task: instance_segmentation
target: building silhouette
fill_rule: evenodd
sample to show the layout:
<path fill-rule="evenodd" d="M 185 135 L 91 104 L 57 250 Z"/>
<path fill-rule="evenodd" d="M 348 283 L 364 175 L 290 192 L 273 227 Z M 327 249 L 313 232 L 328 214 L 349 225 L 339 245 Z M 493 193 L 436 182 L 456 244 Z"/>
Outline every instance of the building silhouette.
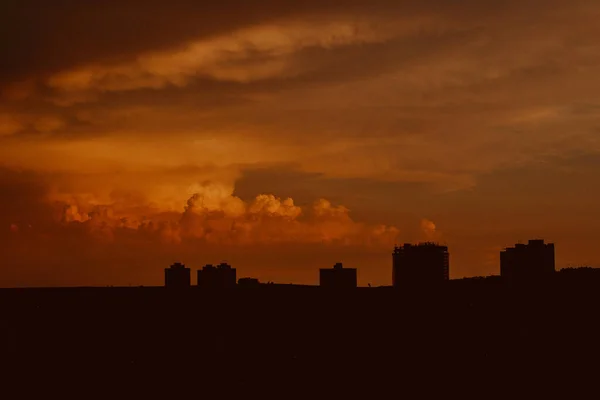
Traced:
<path fill-rule="evenodd" d="M 501 276 L 505 281 L 522 282 L 532 282 L 546 279 L 554 274 L 555 270 L 555 252 L 553 243 L 545 243 L 544 240 L 537 239 L 535 240 L 529 240 L 527 244 L 517 244 L 500 252 L 500 264 Z"/>
<path fill-rule="evenodd" d="M 165 268 L 165 287 L 178 288 L 184 288 L 190 286 L 191 278 L 191 273 L 189 268 L 186 268 L 184 264 L 180 263 L 175 263 L 168 268 Z"/>
<path fill-rule="evenodd" d="M 393 261 L 392 278 L 394 287 L 400 287 L 416 285 L 425 285 L 439 283 L 449 280 L 449 256 L 448 247 L 429 242 L 415 244 L 405 244 L 402 246 L 395 246 L 393 254 Z"/>
<path fill-rule="evenodd" d="M 327 288 L 342 289 L 357 288 L 357 270 L 354 268 L 344 268 L 342 263 L 336 263 L 332 268 L 324 269 L 320 269 L 320 286 Z"/>
<path fill-rule="evenodd" d="M 238 279 L 238 287 L 251 287 L 253 288 L 258 287 L 261 285 L 258 279 L 254 278 L 247 277 L 243 278 Z"/>
<path fill-rule="evenodd" d="M 197 271 L 197 284 L 199 288 L 206 289 L 215 289 L 236 288 L 236 269 L 231 267 L 228 263 L 222 263 L 215 266 L 211 264 L 206 265 L 202 269 Z"/>

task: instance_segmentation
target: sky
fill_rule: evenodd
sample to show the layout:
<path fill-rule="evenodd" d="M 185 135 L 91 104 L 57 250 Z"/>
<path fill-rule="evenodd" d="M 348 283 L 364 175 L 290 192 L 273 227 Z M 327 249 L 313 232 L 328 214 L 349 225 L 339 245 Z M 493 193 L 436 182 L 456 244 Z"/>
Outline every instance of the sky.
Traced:
<path fill-rule="evenodd" d="M 196 270 L 205 264 L 229 261 L 241 277 L 252 276 L 264 281 L 317 284 L 319 270 L 339 262 L 358 269 L 359 284 L 387 285 L 391 284 L 391 253 L 395 244 L 434 240 L 449 246 L 451 278 L 499 274 L 499 250 L 537 237 L 556 243 L 556 268 L 600 265 L 600 88 L 600 4 L 594 0 L 422 0 L 307 0 L 300 2 L 275 1 L 107 0 L 99 3 L 70 0 L 6 0 L 0 10 L 0 286 L 162 285 L 164 268 L 177 260 Z"/>

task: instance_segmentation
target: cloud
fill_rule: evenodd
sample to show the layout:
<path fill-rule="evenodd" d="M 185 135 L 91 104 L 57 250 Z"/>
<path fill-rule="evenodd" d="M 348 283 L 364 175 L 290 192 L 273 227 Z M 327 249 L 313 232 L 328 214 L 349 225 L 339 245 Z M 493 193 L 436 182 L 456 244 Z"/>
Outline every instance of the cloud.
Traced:
<path fill-rule="evenodd" d="M 20 131 L 24 128 L 22 123 L 18 121 L 15 117 L 9 114 L 0 114 L 0 137 L 5 136 L 12 135 Z"/>
<path fill-rule="evenodd" d="M 221 212 L 226 216 L 236 217 L 245 214 L 247 206 L 242 200 L 232 195 L 233 191 L 233 186 L 208 182 L 204 182 L 199 185 L 192 185 L 191 190 L 195 192 L 187 201 L 186 212 L 201 214 L 204 213 Z"/>
<path fill-rule="evenodd" d="M 349 214 L 349 210 L 342 206 L 334 206 L 325 199 L 316 200 L 311 208 L 303 209 L 295 204 L 292 198 L 282 199 L 273 195 L 260 194 L 247 204 L 231 193 L 214 202 L 201 203 L 202 199 L 208 198 L 203 194 L 195 194 L 190 200 L 179 222 L 180 229 L 184 236 L 191 236 L 204 239 L 209 242 L 238 244 L 243 245 L 273 243 L 315 243 L 365 246 L 373 244 L 384 245 L 392 243 L 398 233 L 395 227 L 372 227 L 353 221 Z M 216 187 L 212 183 L 210 187 Z"/>
<path fill-rule="evenodd" d="M 65 205 L 64 210 L 63 221 L 68 222 L 84 222 L 91 219 L 90 215 L 86 213 L 80 213 L 78 206 L 74 204 Z"/>
<path fill-rule="evenodd" d="M 35 130 L 41 133 L 48 133 L 55 132 L 65 127 L 65 122 L 58 117 L 54 116 L 43 116 L 37 119 L 33 124 Z"/>
<path fill-rule="evenodd" d="M 193 191 L 187 200 L 174 207 L 168 202 L 157 202 L 147 195 L 152 192 L 137 195 L 133 192 L 113 192 L 104 194 L 96 188 L 90 193 L 82 186 L 77 191 L 77 182 L 58 190 L 50 185 L 48 190 L 36 200 L 52 211 L 48 217 L 53 218 L 53 229 L 59 229 L 55 234 L 59 236 L 71 232 L 88 235 L 93 239 L 112 242 L 118 241 L 121 234 L 138 235 L 140 239 L 176 244 L 191 240 L 195 240 L 204 245 L 217 245 L 244 246 L 286 243 L 294 245 L 311 244 L 342 246 L 377 247 L 391 245 L 400 231 L 393 226 L 364 224 L 351 219 L 349 208 L 339 205 L 335 205 L 325 199 L 319 199 L 310 205 L 297 206 L 292 198 L 281 198 L 272 194 L 260 194 L 246 201 L 234 195 L 234 183 L 203 180 L 197 184 L 187 185 L 187 192 Z"/>
<path fill-rule="evenodd" d="M 438 238 L 439 234 L 437 230 L 436 224 L 432 221 L 427 219 L 422 219 L 420 225 L 421 225 L 421 229 L 424 235 L 428 241 L 432 241 Z"/>
<path fill-rule="evenodd" d="M 14 112 L 6 112 L 2 113 L 0 110 L 0 137 L 14 135 L 25 132 L 35 132 L 43 134 L 50 134 L 58 132 L 66 126 L 66 124 L 60 116 L 40 113 Z"/>
<path fill-rule="evenodd" d="M 177 49 L 140 55 L 133 61 L 116 65 L 93 65 L 52 75 L 46 83 L 51 87 L 68 93 L 73 92 L 99 91 L 103 92 L 135 90 L 144 88 L 159 89 L 169 86 L 187 86 L 192 79 L 206 77 L 220 81 L 247 82 L 272 78 L 281 78 L 293 76 L 303 72 L 294 65 L 292 55 L 304 49 L 314 47 L 327 49 L 336 47 L 383 41 L 390 34 L 365 21 L 352 20 L 348 21 L 326 21 L 312 24 L 304 22 L 290 21 L 283 23 L 258 26 L 231 32 L 226 35 L 190 42 Z"/>
<path fill-rule="evenodd" d="M 9 101 L 22 101 L 26 99 L 30 96 L 34 94 L 35 90 L 35 82 L 31 79 L 22 81 L 18 81 L 7 84 L 1 92 L 3 98 Z"/>
<path fill-rule="evenodd" d="M 555 1 L 541 9 L 538 1 L 464 2 L 456 9 L 438 0 L 419 3 L 382 1 L 365 4 L 349 0 L 341 2 L 309 2 L 300 8 L 259 1 L 254 12 L 242 3 L 230 2 L 245 15 L 215 22 L 226 15 L 224 4 L 197 6 L 178 1 L 163 10 L 164 19 L 150 14 L 159 4 L 145 6 L 144 44 L 126 40 L 125 52 L 105 45 L 93 31 L 99 21 L 113 21 L 115 32 L 126 37 L 131 34 L 123 20 L 114 16 L 133 17 L 140 3 L 129 1 L 100 10 L 72 4 L 68 15 L 55 16 L 87 21 L 81 40 L 91 45 L 62 67 L 39 75 L 38 84 L 50 85 L 28 99 L 47 113 L 37 122 L 26 122 L 24 127 L 51 134 L 69 134 L 68 144 L 28 142 L 25 150 L 15 142 L 5 149 L 7 165 L 31 167 L 32 159 L 55 158 L 46 164 L 57 165 L 75 155 L 80 163 L 125 163 L 135 158 L 142 163 L 191 163 L 197 163 L 197 152 L 221 163 L 297 162 L 305 172 L 324 173 L 332 177 L 438 183 L 443 190 L 465 189 L 477 184 L 477 176 L 513 163 L 531 163 L 548 154 L 559 143 L 575 136 L 588 138 L 580 147 L 588 147 L 591 127 L 598 123 L 596 116 L 572 113 L 575 102 L 596 103 L 594 43 L 587 40 L 598 32 L 591 20 L 600 11 L 582 0 L 568 6 Z M 188 24 L 193 15 L 213 15 L 204 27 L 194 28 Z M 162 23 L 170 25 L 162 38 L 150 32 Z M 107 56 L 93 57 L 91 49 L 101 47 Z M 530 15 L 536 15 L 537 25 L 527 23 Z M 584 141 L 572 140 L 572 147 Z"/>
<path fill-rule="evenodd" d="M 72 0 L 22 0 L 3 7 L 0 17 L 0 96 L 0 165 L 27 173 L 0 177 L 0 225 L 18 224 L 20 233 L 10 236 L 10 229 L 0 230 L 12 247 L 48 244 L 47 255 L 55 254 L 54 269 L 69 263 L 61 249 L 74 248 L 80 259 L 104 259 L 107 247 L 122 257 L 123 248 L 139 251 L 152 242 L 167 260 L 175 248 L 203 249 L 242 248 L 246 252 L 271 242 L 273 248 L 308 246 L 312 252 L 324 243 L 323 260 L 336 246 L 350 252 L 345 243 L 356 243 L 362 253 L 379 248 L 397 225 L 407 241 L 428 236 L 420 228 L 421 216 L 434 215 L 435 224 L 444 227 L 444 239 L 452 240 L 455 231 L 479 231 L 484 208 L 499 222 L 514 221 L 513 214 L 528 210 L 530 224 L 567 224 L 566 217 L 577 218 L 578 208 L 570 201 L 556 202 L 546 219 L 529 202 L 543 203 L 536 181 L 522 183 L 520 176 L 537 176 L 538 165 L 546 168 L 537 181 L 568 168 L 570 176 L 561 175 L 547 191 L 562 199 L 594 181 L 576 177 L 585 166 L 561 164 L 560 158 L 583 152 L 600 155 L 599 68 L 600 7 L 593 1 L 526 0 L 461 1 L 459 5 L 443 0 L 410 1 L 398 0 L 310 0 L 301 2 L 224 0 L 219 2 L 109 0 L 98 5 Z M 251 184 L 240 182 L 242 173 L 256 167 L 277 171 L 290 164 L 298 175 L 283 175 L 275 181 L 264 175 Z M 483 265 L 470 251 L 458 255 L 458 264 Z M 466 232 L 456 242 L 465 247 L 472 236 Z M 483 249 L 498 245 L 489 235 Z M 577 196 L 592 204 L 597 195 Z M 501 180 L 502 171 L 521 171 Z"/>
<path fill-rule="evenodd" d="M 262 194 L 257 197 L 249 207 L 249 212 L 254 215 L 277 216 L 292 220 L 296 219 L 302 212 L 300 208 L 294 205 L 293 199 L 289 198 L 283 200 L 278 198 L 273 195 L 268 195 Z"/>
<path fill-rule="evenodd" d="M 463 7 L 451 8 L 439 0 L 416 3 L 409 1 L 375 0 L 368 3 L 358 0 L 312 0 L 293 5 L 271 0 L 256 1 L 251 4 L 242 0 L 195 3 L 185 0 L 175 0 L 168 3 L 152 0 L 107 0 L 101 7 L 72 0 L 25 0 L 5 5 L 0 15 L 0 25 L 3 29 L 2 44 L 4 60 L 0 77 L 13 80 L 33 74 L 42 74 L 63 69 L 68 66 L 119 60 L 138 54 L 175 47 L 196 38 L 209 38 L 259 25 L 264 25 L 274 21 L 303 19 L 336 18 L 346 15 L 392 15 L 413 18 L 426 11 L 466 16 L 469 11 L 478 15 L 511 8 L 521 2 L 488 2 L 486 7 L 478 6 L 474 1 L 465 2 Z M 69 41 L 69 46 L 63 45 L 66 37 Z"/>

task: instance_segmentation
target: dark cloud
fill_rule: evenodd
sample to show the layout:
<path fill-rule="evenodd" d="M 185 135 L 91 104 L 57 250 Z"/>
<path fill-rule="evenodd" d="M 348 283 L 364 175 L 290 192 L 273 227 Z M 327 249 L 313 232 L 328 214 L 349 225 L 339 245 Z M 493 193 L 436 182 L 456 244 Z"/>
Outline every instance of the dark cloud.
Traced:
<path fill-rule="evenodd" d="M 52 209 L 43 202 L 48 189 L 46 182 L 36 174 L 26 171 L 16 171 L 0 167 L 0 223 L 2 226 L 1 232 L 6 233 L 11 224 L 23 225 L 27 226 L 31 224 L 44 223 L 48 221 L 48 215 Z"/>
<path fill-rule="evenodd" d="M 297 4 L 272 0 L 249 2 L 241 0 L 227 0 L 216 2 L 198 2 L 186 0 L 175 0 L 166 4 L 162 1 L 134 0 L 111 0 L 96 4 L 89 4 L 74 0 L 9 0 L 3 2 L 0 11 L 0 24 L 2 31 L 0 46 L 3 55 L 2 76 L 4 82 L 39 74 L 47 74 L 68 67 L 94 62 L 116 62 L 146 51 L 172 48 L 189 40 L 225 33 L 242 27 L 262 24 L 281 19 L 316 17 L 324 15 L 345 15 L 371 13 L 377 15 L 401 15 L 440 14 L 452 19 L 475 21 L 519 13 L 524 18 L 561 4 L 563 2 L 533 1 L 524 2 L 495 0 L 483 2 L 475 1 L 462 1 L 459 5 L 440 0 L 431 0 L 423 2 L 378 0 L 368 2 L 353 0 L 304 1 Z"/>

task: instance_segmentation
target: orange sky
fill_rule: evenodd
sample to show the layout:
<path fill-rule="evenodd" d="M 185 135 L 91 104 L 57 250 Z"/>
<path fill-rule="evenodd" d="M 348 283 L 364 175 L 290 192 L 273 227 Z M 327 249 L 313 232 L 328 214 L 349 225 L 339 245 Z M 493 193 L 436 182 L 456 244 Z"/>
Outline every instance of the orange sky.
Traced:
<path fill-rule="evenodd" d="M 557 267 L 580 265 L 600 266 L 596 244 L 600 238 L 600 115 L 600 5 L 594 0 L 461 1 L 459 6 L 445 0 L 410 1 L 396 0 L 308 0 L 298 4 L 272 0 L 249 2 L 226 0 L 217 2 L 110 0 L 98 5 L 72 0 L 23 0 L 0 9 L 0 222 L 0 286 L 162 284 L 162 268 L 178 260 L 193 268 L 227 259 L 241 275 L 279 282 L 317 283 L 318 269 L 339 262 L 359 269 L 359 284 L 385 285 L 391 283 L 391 253 L 394 243 L 436 239 L 450 246 L 452 278 L 499 273 L 499 249 L 537 236 L 556 243 Z"/>

